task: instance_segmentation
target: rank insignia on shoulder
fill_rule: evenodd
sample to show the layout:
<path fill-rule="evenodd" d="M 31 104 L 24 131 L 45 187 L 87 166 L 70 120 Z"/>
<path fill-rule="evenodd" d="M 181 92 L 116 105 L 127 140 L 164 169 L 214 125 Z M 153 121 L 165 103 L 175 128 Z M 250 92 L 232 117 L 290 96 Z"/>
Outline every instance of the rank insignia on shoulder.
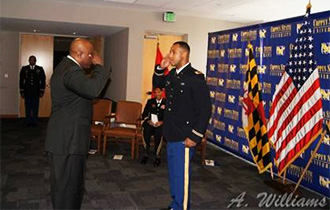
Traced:
<path fill-rule="evenodd" d="M 195 73 L 195 74 L 199 75 L 200 74 L 204 74 L 200 71 L 196 70 Z"/>

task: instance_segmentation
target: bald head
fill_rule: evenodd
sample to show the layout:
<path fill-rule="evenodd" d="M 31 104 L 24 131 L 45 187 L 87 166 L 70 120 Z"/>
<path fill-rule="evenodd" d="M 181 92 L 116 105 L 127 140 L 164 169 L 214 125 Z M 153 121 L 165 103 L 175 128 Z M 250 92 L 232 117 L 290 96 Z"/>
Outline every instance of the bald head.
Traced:
<path fill-rule="evenodd" d="M 84 68 L 88 68 L 90 67 L 92 63 L 92 59 L 93 47 L 91 43 L 87 40 L 82 38 L 77 38 L 71 43 L 70 48 L 70 56 L 74 58 L 80 65 L 80 66 Z"/>

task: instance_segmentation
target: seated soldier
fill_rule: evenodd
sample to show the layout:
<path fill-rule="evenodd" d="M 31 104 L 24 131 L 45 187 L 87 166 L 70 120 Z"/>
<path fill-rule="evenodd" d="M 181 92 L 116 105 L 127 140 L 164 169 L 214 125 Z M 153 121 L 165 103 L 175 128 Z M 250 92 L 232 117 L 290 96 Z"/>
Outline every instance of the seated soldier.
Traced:
<path fill-rule="evenodd" d="M 143 126 L 143 137 L 144 155 L 141 161 L 141 164 L 146 164 L 149 158 L 150 152 L 149 150 L 150 146 L 150 141 L 152 134 L 154 137 L 155 149 L 154 153 L 155 155 L 155 159 L 154 166 L 158 166 L 160 163 L 160 154 L 163 142 L 162 137 L 162 131 L 163 119 L 165 107 L 165 100 L 162 96 L 162 91 L 159 87 L 155 87 L 153 91 L 155 97 L 148 100 L 146 105 L 142 114 L 142 118 L 144 119 Z"/>

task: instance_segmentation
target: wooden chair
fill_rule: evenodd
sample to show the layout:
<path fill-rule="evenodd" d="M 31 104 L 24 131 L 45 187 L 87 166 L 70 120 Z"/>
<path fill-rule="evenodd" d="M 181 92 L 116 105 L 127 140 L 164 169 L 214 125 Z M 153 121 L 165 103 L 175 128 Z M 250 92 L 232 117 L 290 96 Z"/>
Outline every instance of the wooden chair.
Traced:
<path fill-rule="evenodd" d="M 205 137 L 204 137 L 201 142 L 197 145 L 196 150 L 199 151 L 200 151 L 201 155 L 201 159 L 202 165 L 205 165 L 205 157 L 206 149 L 207 141 Z"/>
<path fill-rule="evenodd" d="M 103 132 L 108 125 L 109 123 L 109 116 L 111 115 L 112 101 L 108 99 L 94 99 L 93 102 L 93 113 L 91 131 L 92 139 L 98 140 L 97 141 L 97 151 L 100 155 L 101 149 L 101 137 L 103 133 Z M 102 124 L 95 124 L 98 122 L 102 122 Z"/>
<path fill-rule="evenodd" d="M 134 156 L 135 150 L 137 146 L 137 137 L 141 132 L 141 122 L 140 118 L 142 109 L 142 104 L 137 102 L 123 101 L 118 101 L 117 105 L 115 117 L 115 127 L 109 127 L 103 131 L 104 138 L 103 141 L 103 155 L 106 155 L 107 147 L 107 143 L 108 137 L 116 139 L 116 142 L 129 143 L 131 144 L 131 157 L 133 160 Z M 120 127 L 119 124 L 123 124 L 128 127 Z"/>

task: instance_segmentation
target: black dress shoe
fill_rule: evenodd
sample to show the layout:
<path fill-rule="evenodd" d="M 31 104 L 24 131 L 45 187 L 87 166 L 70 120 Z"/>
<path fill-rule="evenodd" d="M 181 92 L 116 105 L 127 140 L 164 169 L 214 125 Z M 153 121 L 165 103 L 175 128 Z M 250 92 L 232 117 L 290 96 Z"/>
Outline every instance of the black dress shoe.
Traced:
<path fill-rule="evenodd" d="M 153 165 L 155 166 L 159 166 L 161 161 L 161 159 L 160 158 L 156 158 Z"/>
<path fill-rule="evenodd" d="M 141 161 L 140 163 L 142 164 L 146 164 L 149 158 L 147 157 L 149 156 L 144 156 Z"/>

